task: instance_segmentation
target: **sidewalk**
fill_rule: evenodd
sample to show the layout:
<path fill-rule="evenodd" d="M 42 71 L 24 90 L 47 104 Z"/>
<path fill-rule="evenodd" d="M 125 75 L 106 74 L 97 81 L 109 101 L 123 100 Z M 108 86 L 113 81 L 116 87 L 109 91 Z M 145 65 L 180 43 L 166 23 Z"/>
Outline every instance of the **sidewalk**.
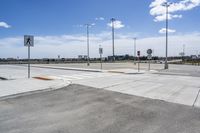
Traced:
<path fill-rule="evenodd" d="M 7 80 L 0 80 L 0 99 L 4 98 L 10 96 L 8 97 L 15 95 L 20 94 L 20 95 L 24 93 L 37 91 L 48 90 L 52 90 L 61 88 L 70 84 L 68 81 L 58 80 L 42 80 L 36 79 L 30 78 L 32 79 L 25 79 Z"/>

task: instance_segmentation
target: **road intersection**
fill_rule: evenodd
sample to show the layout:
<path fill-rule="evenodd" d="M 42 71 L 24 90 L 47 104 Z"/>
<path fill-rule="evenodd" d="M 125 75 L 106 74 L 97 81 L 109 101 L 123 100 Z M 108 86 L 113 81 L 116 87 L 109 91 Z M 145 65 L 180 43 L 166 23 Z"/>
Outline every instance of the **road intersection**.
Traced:
<path fill-rule="evenodd" d="M 102 89 L 113 91 L 131 95 L 139 96 L 148 98 L 161 100 L 169 102 L 182 104 L 187 105 L 194 107 L 200 107 L 200 98 L 199 94 L 200 90 L 200 77 L 176 74 L 172 75 L 171 73 L 167 74 L 163 74 L 163 72 L 155 71 L 148 72 L 144 70 L 139 73 L 133 69 L 113 69 L 105 70 L 97 72 L 97 70 L 92 69 L 83 69 L 83 71 L 61 69 L 57 66 L 48 66 L 44 65 L 42 68 L 36 65 L 32 69 L 32 77 L 41 77 L 46 78 L 52 80 L 41 80 L 32 78 L 30 81 L 26 79 L 26 66 L 6 66 L 0 66 L 1 76 L 12 80 L 1 81 L 0 88 L 1 96 L 7 96 L 16 94 L 21 92 L 22 93 L 31 91 L 47 89 L 51 88 L 56 89 L 66 86 L 70 84 L 78 84 L 92 87 Z M 94 70 L 94 72 L 90 71 Z"/>
<path fill-rule="evenodd" d="M 7 133 L 25 133 L 29 132 L 46 133 L 67 133 L 65 132 L 74 133 L 124 133 L 167 133 L 171 132 L 176 133 L 200 133 L 200 120 L 199 116 L 200 112 L 200 78 L 198 74 L 191 76 L 192 72 L 186 74 L 179 70 L 170 70 L 170 72 L 157 69 L 150 71 L 143 70 L 138 73 L 136 69 L 126 68 L 117 68 L 111 69 L 108 67 L 102 71 L 97 69 L 85 68 L 67 67 L 60 65 L 33 65 L 31 69 L 31 79 L 27 79 L 27 67 L 23 65 L 0 65 L 0 98 L 0 132 Z"/>

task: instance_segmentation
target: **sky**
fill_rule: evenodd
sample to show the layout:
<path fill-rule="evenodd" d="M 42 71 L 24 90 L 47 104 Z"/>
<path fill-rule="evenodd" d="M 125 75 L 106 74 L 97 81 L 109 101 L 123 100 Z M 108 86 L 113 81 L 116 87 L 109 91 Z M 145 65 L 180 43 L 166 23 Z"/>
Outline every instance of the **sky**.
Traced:
<path fill-rule="evenodd" d="M 112 55 L 112 39 L 110 18 L 115 18 L 115 52 L 117 55 L 134 54 L 134 43 L 133 38 L 137 37 L 137 50 L 141 52 L 142 55 L 146 55 L 146 50 L 150 48 L 153 49 L 153 54 L 156 56 L 165 56 L 165 33 L 166 9 L 162 4 L 168 1 L 164 0 L 0 0 L 0 58 L 27 58 L 27 47 L 24 47 L 23 35 L 34 35 L 34 47 L 31 48 L 31 58 L 57 58 L 59 54 L 63 58 L 78 57 L 78 55 L 86 55 L 87 51 L 86 34 L 86 29 L 85 24 L 90 24 L 90 57 L 99 57 L 98 49 L 100 45 L 103 49 L 103 56 L 107 56 Z M 183 50 L 183 44 L 185 47 L 185 51 L 187 55 L 196 54 L 200 54 L 200 0 L 170 0 L 169 13 L 168 17 L 169 19 L 169 56 L 178 56 Z"/>

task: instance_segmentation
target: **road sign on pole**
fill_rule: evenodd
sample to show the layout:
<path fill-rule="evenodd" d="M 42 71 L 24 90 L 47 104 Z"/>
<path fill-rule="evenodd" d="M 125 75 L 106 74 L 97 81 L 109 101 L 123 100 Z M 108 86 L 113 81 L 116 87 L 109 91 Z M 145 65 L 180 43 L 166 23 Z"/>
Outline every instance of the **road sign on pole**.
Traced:
<path fill-rule="evenodd" d="M 150 61 L 152 58 L 152 51 L 153 53 L 152 49 L 148 49 L 147 52 L 147 57 L 149 64 L 148 70 L 150 71 Z"/>
<path fill-rule="evenodd" d="M 137 51 L 138 59 L 138 73 L 140 70 L 140 51 Z"/>
<path fill-rule="evenodd" d="M 152 59 L 152 55 L 147 55 L 147 59 L 150 60 Z"/>
<path fill-rule="evenodd" d="M 148 49 L 147 52 L 148 55 L 151 55 L 153 51 L 151 50 L 153 49 Z"/>
<path fill-rule="evenodd" d="M 100 45 L 99 50 L 100 58 L 101 66 L 101 70 L 102 68 L 102 60 L 103 48 L 102 49 Z"/>
<path fill-rule="evenodd" d="M 30 35 L 24 35 L 24 46 L 28 47 L 28 78 L 30 78 L 30 47 L 33 47 L 34 45 L 34 36 Z"/>
<path fill-rule="evenodd" d="M 103 48 L 100 47 L 99 50 L 99 54 L 103 54 Z"/>
<path fill-rule="evenodd" d="M 28 46 L 33 47 L 34 45 L 34 36 L 30 35 L 25 35 L 24 38 L 24 46 Z"/>

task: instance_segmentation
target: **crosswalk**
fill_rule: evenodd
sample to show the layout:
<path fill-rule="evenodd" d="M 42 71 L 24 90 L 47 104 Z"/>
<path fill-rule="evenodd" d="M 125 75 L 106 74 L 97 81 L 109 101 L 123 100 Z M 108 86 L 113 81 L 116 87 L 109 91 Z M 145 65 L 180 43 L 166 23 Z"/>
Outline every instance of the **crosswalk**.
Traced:
<path fill-rule="evenodd" d="M 86 73 L 77 74 L 67 75 L 63 75 L 49 76 L 48 77 L 55 79 L 67 80 L 68 81 L 79 80 L 88 79 L 95 78 L 99 78 L 113 76 L 117 75 L 119 74 L 111 73 L 97 73 L 93 72 L 95 73 L 88 72 Z"/>

